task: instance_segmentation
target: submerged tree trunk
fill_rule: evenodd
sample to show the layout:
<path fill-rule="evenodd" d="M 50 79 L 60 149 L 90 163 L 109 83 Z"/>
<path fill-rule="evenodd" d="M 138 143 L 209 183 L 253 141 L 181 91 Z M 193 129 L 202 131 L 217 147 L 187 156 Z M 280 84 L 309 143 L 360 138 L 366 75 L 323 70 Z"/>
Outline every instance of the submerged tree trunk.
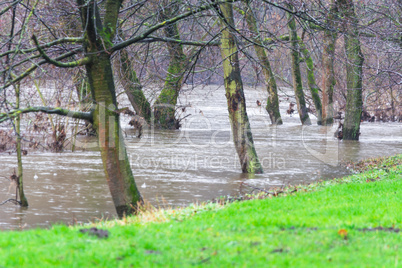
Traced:
<path fill-rule="evenodd" d="M 291 49 L 292 73 L 293 87 L 294 89 L 297 106 L 298 111 L 301 122 L 304 125 L 311 125 L 311 122 L 308 113 L 305 100 L 302 83 L 300 68 L 300 47 L 297 34 L 296 27 L 296 23 L 293 15 L 287 13 L 288 21 L 288 26 L 290 39 Z M 289 8 L 293 9 L 293 7 L 289 5 Z"/>
<path fill-rule="evenodd" d="M 86 64 L 88 79 L 93 99 L 96 103 L 93 115 L 94 127 L 97 131 L 102 160 L 106 177 L 115 207 L 119 217 L 130 214 L 135 213 L 139 202 L 143 202 L 136 186 L 128 158 L 125 148 L 124 140 L 121 134 L 119 115 L 116 111 L 117 107 L 115 88 L 110 57 L 112 56 L 104 50 L 113 45 L 112 41 L 115 34 L 120 1 L 108 1 L 103 24 L 100 19 L 100 15 L 95 2 L 86 3 L 82 0 L 78 0 L 78 4 L 81 8 L 81 13 L 82 23 L 86 31 L 85 38 L 85 48 L 86 56 L 90 58 L 90 63 Z"/>
<path fill-rule="evenodd" d="M 23 172 L 22 157 L 21 152 L 22 154 L 21 141 L 21 118 L 22 114 L 20 113 L 16 116 L 15 124 L 15 128 L 17 136 L 16 141 L 17 162 L 18 170 L 17 175 L 15 175 L 15 169 L 12 177 L 15 181 L 17 189 L 16 190 L 16 199 L 18 202 L 17 193 L 19 194 L 20 200 L 20 205 L 23 207 L 28 207 L 28 202 L 23 189 Z M 16 18 L 16 11 L 17 5 L 13 5 L 12 12 L 12 21 L 11 26 L 12 24 L 10 35 L 10 39 L 11 41 L 14 35 L 14 30 Z M 14 85 L 16 101 L 16 107 L 17 111 L 20 107 L 20 84 L 18 83 Z M 4 72 L 3 80 L 5 84 L 8 78 L 12 79 L 13 74 L 10 70 L 10 72 Z M 6 58 L 6 65 L 9 65 L 10 58 L 8 55 Z M 7 51 L 11 49 L 12 42 L 9 42 Z"/>
<path fill-rule="evenodd" d="M 93 59 L 93 63 L 87 66 L 89 81 L 91 88 L 94 93 L 94 98 L 97 104 L 94 114 L 94 126 L 97 131 L 102 160 L 108 184 L 118 214 L 121 218 L 125 214 L 129 214 L 134 213 L 139 201 L 141 203 L 141 197 L 135 184 L 134 179 L 126 151 L 123 137 L 120 126 L 119 113 L 116 112 L 117 108 L 116 98 L 110 58 L 108 54 L 104 53 Z"/>
<path fill-rule="evenodd" d="M 333 97 L 334 87 L 336 82 L 334 72 L 335 45 L 335 43 L 337 36 L 334 25 L 336 25 L 334 21 L 337 10 L 334 0 L 331 0 L 331 6 L 327 18 L 327 24 L 330 29 L 324 29 L 323 42 L 322 62 L 323 66 L 323 82 L 322 105 L 322 125 L 332 125 L 333 123 L 334 112 L 333 109 Z"/>
<path fill-rule="evenodd" d="M 252 39 L 254 43 L 254 48 L 262 68 L 267 86 L 268 98 L 267 100 L 266 109 L 271 119 L 271 123 L 279 125 L 283 124 L 280 113 L 279 108 L 278 92 L 275 78 L 271 68 L 271 66 L 264 47 L 262 45 L 261 35 L 260 35 L 258 26 L 257 21 L 249 4 L 249 0 L 243 0 L 246 5 L 245 11 L 245 15 L 249 30 L 253 35 Z"/>
<path fill-rule="evenodd" d="M 241 168 L 243 173 L 260 173 L 264 172 L 257 156 L 250 127 L 248 116 L 246 110 L 246 105 L 241 76 L 237 48 L 235 39 L 229 27 L 234 26 L 233 12 L 232 5 L 229 3 L 219 5 L 225 20 L 229 25 L 227 25 L 221 20 L 221 29 L 222 33 L 220 49 L 223 61 L 224 82 L 228 107 L 230 121 L 235 148 L 240 159 Z"/>
<path fill-rule="evenodd" d="M 318 125 L 322 125 L 322 105 L 321 100 L 319 94 L 319 88 L 316 82 L 314 72 L 314 65 L 313 60 L 310 53 L 301 39 L 300 40 L 300 48 L 306 63 L 307 67 L 307 78 L 308 84 L 317 114 L 317 123 Z"/>
<path fill-rule="evenodd" d="M 160 128 L 175 129 L 179 127 L 177 119 L 175 117 L 175 108 L 180 90 L 182 86 L 183 76 L 186 66 L 186 57 L 183 51 L 183 46 L 179 43 L 168 42 L 167 46 L 169 53 L 170 60 L 164 86 L 154 105 L 154 124 Z M 180 36 L 177 24 L 175 23 L 169 25 L 164 28 L 164 33 L 167 38 L 180 40 Z M 174 12 L 174 9 L 168 9 L 161 16 L 161 20 L 164 21 Z"/>
<path fill-rule="evenodd" d="M 364 57 L 361 50 L 360 40 L 359 40 L 357 27 L 358 21 L 354 9 L 353 0 L 339 0 L 338 4 L 341 12 L 344 14 L 347 19 L 345 42 L 345 50 L 347 58 L 346 68 L 347 76 L 347 98 L 345 118 L 343 129 L 343 140 L 358 140 L 360 134 L 359 132 L 363 105 L 362 94 L 362 73 L 363 71 L 362 66 L 364 61 Z"/>
<path fill-rule="evenodd" d="M 143 93 L 141 84 L 137 76 L 135 71 L 132 66 L 131 61 L 126 50 L 120 50 L 120 61 L 121 71 L 119 72 L 119 76 L 121 80 L 123 87 L 130 102 L 137 115 L 143 117 L 149 124 L 151 121 L 151 117 L 152 113 L 150 104 Z"/>
<path fill-rule="evenodd" d="M 317 113 L 317 124 L 321 126 L 322 120 L 322 114 L 321 116 L 322 105 L 319 93 L 320 90 L 317 84 L 315 79 L 314 68 L 314 64 L 313 60 L 309 51 L 306 47 L 303 41 L 300 37 L 297 37 L 299 42 L 300 50 L 301 54 L 302 53 L 307 66 L 307 74 L 308 84 L 310 91 Z M 290 40 L 290 36 L 288 35 L 284 35 L 279 37 L 279 39 L 284 41 L 288 41 Z M 272 38 L 268 38 L 266 43 L 270 43 L 274 41 L 271 39 Z"/>
<path fill-rule="evenodd" d="M 20 203 L 22 207 L 28 207 L 28 202 L 26 197 L 24 193 L 23 184 L 23 168 L 22 164 L 21 147 L 21 133 L 20 128 L 21 114 L 19 114 L 16 119 L 16 124 L 17 142 L 16 147 L 17 145 L 17 155 L 18 167 L 17 182 L 18 194 L 20 199 Z M 20 88 L 19 84 L 15 86 L 16 100 L 16 109 L 19 109 L 20 105 Z"/>

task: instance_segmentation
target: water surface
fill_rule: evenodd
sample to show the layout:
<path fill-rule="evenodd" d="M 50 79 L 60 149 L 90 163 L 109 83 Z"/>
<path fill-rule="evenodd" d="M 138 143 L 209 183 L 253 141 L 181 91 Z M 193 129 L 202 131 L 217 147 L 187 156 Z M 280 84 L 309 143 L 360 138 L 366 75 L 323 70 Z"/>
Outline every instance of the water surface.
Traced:
<path fill-rule="evenodd" d="M 346 175 L 348 171 L 340 164 L 349 161 L 356 161 L 364 158 L 398 154 L 402 152 L 402 125 L 397 123 L 362 123 L 360 141 L 339 141 L 333 137 L 334 129 L 314 125 L 306 127 L 300 126 L 298 115 L 288 116 L 285 112 L 292 98 L 286 101 L 286 95 L 282 96 L 281 109 L 284 121 L 282 126 L 271 126 L 266 111 L 256 104 L 256 100 L 263 101 L 266 97 L 265 90 L 247 89 L 246 94 L 248 113 L 258 156 L 264 168 L 265 174 L 249 176 L 241 173 L 239 162 L 231 138 L 224 88 L 206 87 L 193 90 L 184 90 L 180 98 L 180 105 L 188 106 L 181 116 L 192 115 L 183 120 L 182 130 L 166 131 L 149 129 L 139 140 L 127 124 L 130 118 L 126 116 L 122 118 L 128 154 L 137 184 L 144 198 L 154 205 L 167 206 L 182 206 L 193 202 L 209 200 L 224 195 L 237 195 L 241 190 L 241 181 L 262 188 L 292 184 L 309 183 L 321 179 L 329 179 Z M 105 180 L 100 154 L 96 149 L 96 140 L 88 137 L 79 137 L 77 145 L 86 144 L 87 149 L 74 152 L 68 151 L 62 153 L 40 152 L 31 152 L 23 157 L 24 171 L 24 189 L 30 205 L 28 209 L 23 209 L 11 204 L 0 205 L 0 229 L 17 229 L 49 226 L 53 223 L 64 222 L 69 224 L 116 216 L 111 197 Z M 1 154 L 0 168 L 0 201 L 15 197 L 15 188 L 5 177 L 9 177 L 16 166 L 16 155 Z M 120 99 L 122 106 L 127 105 L 126 100 Z"/>

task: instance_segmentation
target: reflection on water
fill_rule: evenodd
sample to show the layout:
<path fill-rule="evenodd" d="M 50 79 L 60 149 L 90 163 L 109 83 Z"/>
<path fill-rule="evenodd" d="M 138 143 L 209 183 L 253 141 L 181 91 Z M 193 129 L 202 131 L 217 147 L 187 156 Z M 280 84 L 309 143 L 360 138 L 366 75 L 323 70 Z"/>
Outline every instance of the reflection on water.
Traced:
<path fill-rule="evenodd" d="M 148 129 L 142 139 L 137 139 L 127 124 L 129 117 L 121 118 L 125 129 L 127 149 L 137 184 L 143 196 L 154 205 L 177 206 L 210 199 L 223 195 L 237 195 L 242 181 L 262 188 L 287 184 L 309 183 L 322 178 L 327 179 L 345 175 L 348 171 L 339 166 L 341 162 L 385 155 L 393 155 L 402 151 L 401 139 L 402 135 L 402 128 L 400 124 L 383 123 L 362 123 L 360 142 L 347 141 L 339 141 L 333 137 L 333 129 L 317 126 L 300 126 L 298 116 L 284 116 L 284 125 L 276 127 L 269 125 L 269 120 L 265 110 L 255 104 L 257 99 L 263 101 L 266 97 L 264 91 L 250 90 L 246 92 L 250 120 L 257 152 L 264 169 L 265 174 L 249 176 L 240 172 L 240 167 L 232 142 L 224 93 L 222 88 L 214 91 L 210 88 L 212 94 L 206 96 L 205 89 L 185 93 L 181 97 L 181 105 L 191 105 L 182 115 L 192 114 L 183 123 L 182 129 L 178 131 L 165 131 Z M 92 150 L 85 151 L 57 153 L 30 153 L 23 157 L 24 169 L 24 187 L 30 205 L 28 209 L 23 209 L 11 204 L 0 205 L 0 229 L 15 229 L 39 226 L 45 227 L 57 222 L 75 223 L 116 216 L 105 178 L 99 152 Z M 16 166 L 15 155 L 1 155 L 0 170 L 0 201 L 15 197 L 15 189 L 5 177 L 9 177 Z M 80 143 L 86 143 L 88 147 L 96 147 L 96 141 L 81 137 Z M 282 101 L 281 106 L 283 116 L 288 105 L 288 101 Z"/>

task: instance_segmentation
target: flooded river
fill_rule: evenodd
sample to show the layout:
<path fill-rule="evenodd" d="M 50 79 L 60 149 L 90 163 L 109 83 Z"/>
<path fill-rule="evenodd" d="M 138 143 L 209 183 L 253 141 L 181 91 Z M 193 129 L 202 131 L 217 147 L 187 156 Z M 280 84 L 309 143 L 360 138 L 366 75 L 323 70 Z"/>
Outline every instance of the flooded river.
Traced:
<path fill-rule="evenodd" d="M 209 200 L 224 195 L 239 195 L 241 181 L 262 188 L 292 184 L 308 183 L 321 179 L 330 179 L 348 174 L 348 170 L 339 165 L 343 162 L 359 160 L 365 158 L 397 154 L 402 152 L 402 125 L 397 123 L 362 123 L 360 142 L 339 141 L 332 136 L 335 130 L 314 125 L 314 116 L 312 126 L 304 127 L 300 125 L 298 115 L 288 116 L 285 112 L 292 98 L 286 101 L 286 96 L 282 95 L 281 110 L 285 124 L 277 127 L 270 125 L 269 118 L 263 107 L 257 106 L 256 100 L 265 101 L 266 93 L 261 89 L 250 89 L 246 91 L 247 106 L 257 153 L 264 168 L 264 174 L 249 176 L 241 173 L 239 162 L 232 141 L 223 87 L 207 87 L 194 90 L 184 90 L 180 98 L 180 104 L 188 106 L 181 116 L 192 114 L 184 119 L 182 129 L 175 131 L 147 130 L 141 139 L 136 138 L 133 131 L 127 124 L 130 118 L 126 116 L 122 118 L 127 148 L 136 182 L 144 198 L 154 205 L 167 206 L 182 206 L 193 202 Z M 99 218 L 108 218 L 116 216 L 113 204 L 104 176 L 100 153 L 96 151 L 96 140 L 89 137 L 79 137 L 77 145 L 85 145 L 88 149 L 74 152 L 68 151 L 62 153 L 40 152 L 31 152 L 23 157 L 24 171 L 24 189 L 29 202 L 29 209 L 22 209 L 10 203 L 0 206 L 0 229 L 23 229 L 35 227 L 47 227 L 56 222 L 75 223 L 83 223 Z M 8 178 L 16 167 L 16 155 L 1 154 L 0 167 L 0 201 L 15 197 L 15 188 L 4 177 Z M 126 105 L 125 100 L 121 100 L 120 104 Z"/>

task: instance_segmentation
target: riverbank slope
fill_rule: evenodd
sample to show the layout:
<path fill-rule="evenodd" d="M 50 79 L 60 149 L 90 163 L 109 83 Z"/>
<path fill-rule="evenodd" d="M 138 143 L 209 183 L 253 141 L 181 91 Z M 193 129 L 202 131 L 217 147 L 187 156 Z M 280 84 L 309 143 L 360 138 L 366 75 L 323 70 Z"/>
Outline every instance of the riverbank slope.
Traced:
<path fill-rule="evenodd" d="M 55 226 L 49 230 L 7 231 L 0 232 L 0 267 L 47 267 L 51 266 L 74 267 L 195 267 L 200 266 L 223 267 L 233 266 L 250 267 L 282 267 L 286 266 L 305 267 L 339 266 L 362 267 L 398 267 L 402 266 L 402 164 L 402 155 L 392 157 L 368 160 L 350 166 L 361 173 L 339 179 L 289 189 L 285 197 L 258 199 L 241 202 L 236 202 L 225 205 L 217 204 L 196 205 L 180 210 L 157 210 L 145 212 L 138 217 L 99 223 L 89 226 Z M 97 229 L 87 230 L 95 225 Z"/>

